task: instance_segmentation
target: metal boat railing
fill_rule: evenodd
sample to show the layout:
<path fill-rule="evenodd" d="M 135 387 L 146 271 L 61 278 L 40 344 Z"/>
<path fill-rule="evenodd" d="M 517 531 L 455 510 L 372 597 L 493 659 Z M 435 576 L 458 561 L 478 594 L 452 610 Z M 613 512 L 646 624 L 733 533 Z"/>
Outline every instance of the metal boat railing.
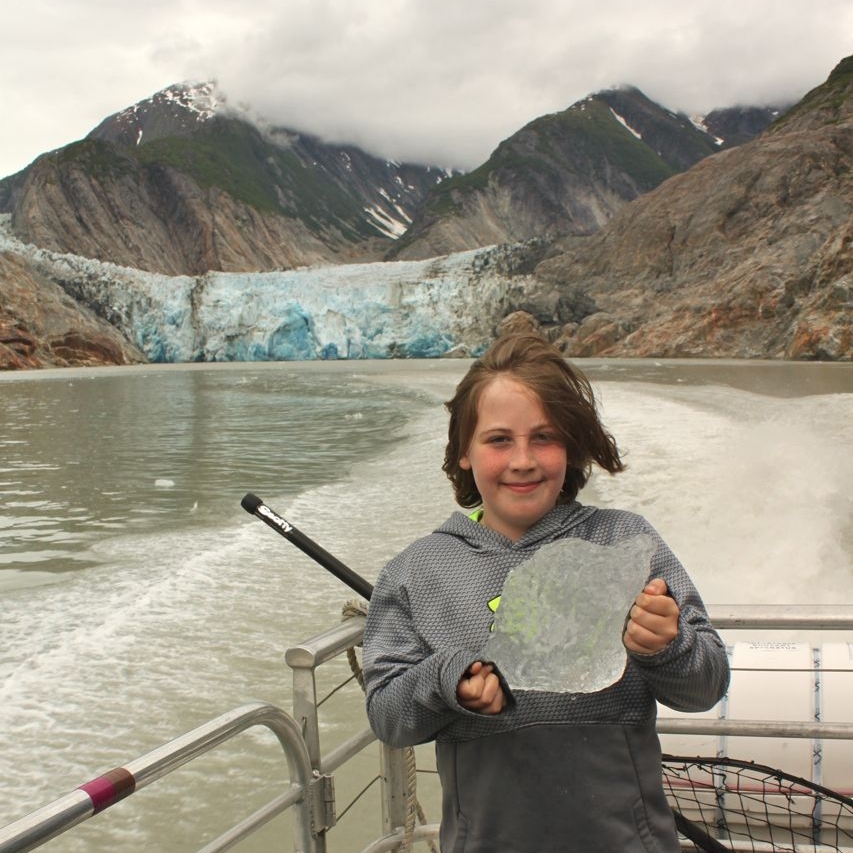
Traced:
<path fill-rule="evenodd" d="M 727 637 L 731 631 L 846 631 L 853 632 L 853 605 L 781 605 L 757 607 L 749 605 L 723 605 L 709 608 L 709 614 L 716 629 Z M 699 734 L 746 736 L 776 738 L 836 739 L 853 741 L 853 723 L 810 721 L 747 720 L 702 718 L 696 716 L 670 717 L 663 715 L 658 718 L 657 729 L 660 734 Z"/>
<path fill-rule="evenodd" d="M 49 804 L 0 830 L 0 851 L 7 853 L 31 850 L 134 793 L 253 726 L 264 725 L 273 731 L 284 749 L 293 781 L 289 788 L 254 819 L 250 832 L 292 805 L 298 805 L 295 835 L 301 839 L 302 849 L 313 850 L 309 840 L 312 814 L 320 810 L 314 796 L 317 788 L 307 751 L 299 729 L 293 718 L 278 708 L 264 703 L 252 703 L 234 709 L 128 763 L 84 784 Z M 209 853 L 227 846 L 209 846 Z"/>
<path fill-rule="evenodd" d="M 218 853 L 229 849 L 285 811 L 292 811 L 292 849 L 297 853 L 326 853 L 328 833 L 336 827 L 334 773 L 376 741 L 366 722 L 364 728 L 324 756 L 321 751 L 316 675 L 319 666 L 360 645 L 365 617 L 356 615 L 286 652 L 285 659 L 293 674 L 293 714 L 266 703 L 254 703 L 235 708 L 121 767 L 90 781 L 0 830 L 0 853 L 21 853 L 32 850 L 254 726 L 266 726 L 276 735 L 289 769 L 290 785 L 269 803 L 199 849 L 199 853 Z M 363 853 L 408 849 L 414 842 L 435 841 L 439 832 L 437 823 L 413 827 L 410 791 L 411 760 L 406 751 L 380 746 L 380 780 L 383 834 L 364 849 Z M 853 606 L 780 606 L 770 607 L 730 606 L 711 608 L 712 621 L 719 630 L 760 630 L 853 631 Z M 686 717 L 662 717 L 657 727 L 661 733 L 753 736 L 771 738 L 812 738 L 853 740 L 853 723 L 718 719 Z"/>
<path fill-rule="evenodd" d="M 682 715 L 661 706 L 657 724 L 664 752 L 663 768 L 668 798 L 683 829 L 697 844 L 684 840 L 684 849 L 763 853 L 853 853 L 853 702 L 853 606 L 781 605 L 760 607 L 734 606 L 710 608 L 711 619 L 727 644 L 733 677 L 725 698 L 708 712 Z"/>
<path fill-rule="evenodd" d="M 321 755 L 316 674 L 316 668 L 360 644 L 365 621 L 363 616 L 354 616 L 300 645 L 287 650 L 285 657 L 293 676 L 293 714 L 266 703 L 252 703 L 231 710 L 121 767 L 90 781 L 45 806 L 0 829 L 0 853 L 21 853 L 32 850 L 254 726 L 264 725 L 276 735 L 288 765 L 291 785 L 274 799 L 201 848 L 197 853 L 218 853 L 229 849 L 287 810 L 293 810 L 293 850 L 297 853 L 325 853 L 327 833 L 336 823 L 333 773 L 377 740 L 365 722 L 364 728 L 327 754 Z M 438 824 L 421 826 L 408 832 L 412 839 L 404 839 L 410 805 L 406 751 L 380 746 L 380 780 L 383 834 L 366 849 L 372 853 L 397 849 L 412 840 L 432 840 L 438 837 Z"/>

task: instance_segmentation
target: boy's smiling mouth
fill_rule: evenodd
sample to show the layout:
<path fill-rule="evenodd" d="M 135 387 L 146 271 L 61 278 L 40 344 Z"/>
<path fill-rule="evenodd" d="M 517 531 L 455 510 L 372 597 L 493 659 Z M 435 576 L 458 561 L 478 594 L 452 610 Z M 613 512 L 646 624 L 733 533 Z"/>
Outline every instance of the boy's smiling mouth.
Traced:
<path fill-rule="evenodd" d="M 526 493 L 534 490 L 541 485 L 542 480 L 538 480 L 534 481 L 514 482 L 504 482 L 504 486 L 514 492 L 521 493 Z"/>

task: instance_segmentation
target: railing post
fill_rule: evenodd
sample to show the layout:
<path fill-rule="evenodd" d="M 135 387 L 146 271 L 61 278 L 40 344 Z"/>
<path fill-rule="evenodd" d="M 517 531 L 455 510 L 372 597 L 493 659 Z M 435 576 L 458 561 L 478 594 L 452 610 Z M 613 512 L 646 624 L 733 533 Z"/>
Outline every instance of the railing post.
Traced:
<path fill-rule="evenodd" d="M 315 674 L 313 668 L 293 668 L 293 716 L 301 728 L 313 769 L 319 769 L 321 761 L 321 750 L 320 746 Z"/>
<path fill-rule="evenodd" d="M 326 853 L 326 837 L 323 825 L 317 826 L 317 820 L 323 812 L 323 801 L 318 799 L 322 790 L 319 777 L 321 761 L 315 675 L 314 668 L 293 668 L 293 716 L 300 728 L 306 745 L 311 765 L 315 775 L 315 789 L 305 794 L 311 801 L 312 824 L 310 830 L 314 840 L 315 853 Z M 294 850 L 299 849 L 295 846 L 299 840 L 294 834 Z"/>
<path fill-rule="evenodd" d="M 404 829 L 408 814 L 408 771 L 406 759 L 406 750 L 392 748 L 382 744 L 380 753 L 383 835 L 389 835 Z"/>
<path fill-rule="evenodd" d="M 326 853 L 326 830 L 335 824 L 335 810 L 333 777 L 323 775 L 318 716 L 318 704 L 316 692 L 316 668 L 359 640 L 363 630 L 364 616 L 347 620 L 300 645 L 287 649 L 284 659 L 292 671 L 293 695 L 293 716 L 301 729 L 315 778 L 311 793 L 312 832 L 317 853 Z"/>

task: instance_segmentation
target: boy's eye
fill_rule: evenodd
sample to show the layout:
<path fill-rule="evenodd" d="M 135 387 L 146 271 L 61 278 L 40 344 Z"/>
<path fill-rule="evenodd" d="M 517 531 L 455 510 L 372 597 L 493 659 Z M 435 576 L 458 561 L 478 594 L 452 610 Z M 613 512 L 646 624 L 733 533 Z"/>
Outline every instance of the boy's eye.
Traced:
<path fill-rule="evenodd" d="M 536 433 L 532 438 L 534 443 L 542 445 L 549 445 L 554 443 L 558 443 L 559 439 L 555 434 L 547 432 Z"/>
<path fill-rule="evenodd" d="M 537 432 L 530 435 L 530 444 L 541 446 L 559 444 L 560 440 L 555 433 L 547 432 Z M 498 446 L 509 446 L 515 440 L 515 436 L 511 435 L 494 435 L 487 438 L 487 444 Z"/>

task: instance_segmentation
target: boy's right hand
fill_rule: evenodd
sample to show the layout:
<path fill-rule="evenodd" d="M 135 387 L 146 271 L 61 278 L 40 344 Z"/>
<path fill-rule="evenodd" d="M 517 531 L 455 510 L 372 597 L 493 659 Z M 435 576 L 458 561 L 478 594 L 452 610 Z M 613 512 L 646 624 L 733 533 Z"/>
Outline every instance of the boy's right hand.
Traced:
<path fill-rule="evenodd" d="M 499 679 L 492 665 L 476 660 L 467 670 L 458 683 L 456 693 L 459 703 L 468 710 L 479 713 L 492 715 L 500 713 L 506 705 L 506 698 Z"/>

